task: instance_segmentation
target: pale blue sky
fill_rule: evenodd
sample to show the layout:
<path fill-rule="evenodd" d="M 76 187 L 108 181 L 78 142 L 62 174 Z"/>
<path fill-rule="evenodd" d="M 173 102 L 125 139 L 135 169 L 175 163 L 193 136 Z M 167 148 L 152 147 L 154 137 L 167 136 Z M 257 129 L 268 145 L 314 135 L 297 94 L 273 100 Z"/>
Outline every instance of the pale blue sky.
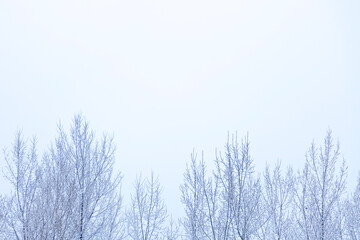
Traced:
<path fill-rule="evenodd" d="M 257 170 L 263 170 L 266 162 L 273 163 L 279 159 L 298 168 L 303 165 L 305 152 L 313 139 L 320 144 L 328 128 L 333 128 L 334 137 L 341 141 L 343 154 L 349 166 L 349 186 L 353 188 L 355 179 L 360 169 L 360 1 L 311 0 L 255 1 L 199 1 L 193 0 L 167 1 L 72 1 L 0 1 L 0 147 L 10 146 L 16 129 L 23 129 L 25 136 L 37 135 L 40 150 L 45 149 L 56 134 L 56 124 L 60 119 L 67 128 L 74 114 L 82 112 L 99 136 L 103 131 L 114 133 L 117 146 L 117 168 L 125 174 L 124 189 L 125 194 L 137 173 L 149 174 L 151 168 L 160 178 L 169 210 L 179 216 L 180 195 L 179 186 L 182 181 L 182 174 L 193 148 L 199 151 L 204 150 L 206 160 L 211 166 L 215 147 L 222 149 L 228 132 L 238 131 L 241 136 L 249 132 L 254 160 Z M 1 177 L 2 191 L 6 188 Z M 0 168 L 5 164 L 1 156 Z"/>

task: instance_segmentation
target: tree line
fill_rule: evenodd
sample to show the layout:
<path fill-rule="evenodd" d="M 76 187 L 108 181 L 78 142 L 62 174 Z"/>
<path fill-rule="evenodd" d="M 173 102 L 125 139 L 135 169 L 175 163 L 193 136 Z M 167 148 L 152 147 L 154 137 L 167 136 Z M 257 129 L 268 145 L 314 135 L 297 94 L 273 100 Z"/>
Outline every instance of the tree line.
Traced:
<path fill-rule="evenodd" d="M 203 240 L 274 240 L 297 239 L 305 240 L 360 239 L 360 177 L 356 189 L 350 194 L 346 193 L 347 165 L 340 155 L 340 144 L 334 141 L 330 130 L 325 134 L 324 143 L 319 147 L 313 142 L 306 153 L 304 167 L 297 172 L 290 167 L 284 168 L 279 161 L 273 166 L 267 166 L 261 176 L 255 173 L 253 160 L 250 153 L 250 143 L 248 135 L 238 139 L 236 134 L 227 140 L 223 151 L 216 153 L 214 164 L 209 167 L 203 157 L 198 157 L 194 151 L 185 169 L 183 182 L 180 186 L 181 199 L 184 209 L 184 217 L 180 219 L 173 219 L 166 209 L 166 205 L 162 197 L 162 188 L 157 177 L 152 173 L 150 178 L 139 178 L 135 180 L 130 202 L 125 206 L 121 192 L 122 174 L 112 172 L 115 159 L 115 146 L 112 137 L 107 135 L 97 138 L 86 120 L 80 115 L 75 115 L 69 133 L 59 124 L 56 138 L 42 157 L 38 157 L 36 140 L 26 141 L 20 131 L 16 134 L 10 150 L 4 150 L 4 159 L 6 163 L 5 175 L 11 186 L 11 194 L 0 196 L 0 239 L 32 240 L 39 239 L 67 240 L 72 239 L 88 240 L 93 239 L 174 240 L 178 239 Z"/>

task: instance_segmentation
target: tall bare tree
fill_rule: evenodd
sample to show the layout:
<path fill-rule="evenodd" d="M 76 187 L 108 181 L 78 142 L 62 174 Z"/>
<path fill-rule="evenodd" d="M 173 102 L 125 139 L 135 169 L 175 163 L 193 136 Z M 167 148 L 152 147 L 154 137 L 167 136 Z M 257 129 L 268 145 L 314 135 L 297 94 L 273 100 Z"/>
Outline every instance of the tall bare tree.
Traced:
<path fill-rule="evenodd" d="M 81 115 L 75 115 L 69 138 L 60 125 L 56 141 L 45 154 L 40 165 L 37 159 L 35 140 L 29 148 L 19 132 L 16 136 L 11 154 L 5 152 L 5 159 L 7 163 L 7 177 L 12 184 L 14 193 L 6 205 L 8 206 L 6 223 L 11 232 L 8 239 L 51 239 L 55 240 L 72 239 L 123 239 L 124 230 L 122 227 L 123 221 L 121 214 L 122 197 L 120 191 L 121 176 L 112 174 L 115 148 L 111 138 L 105 135 L 100 141 L 96 140 L 95 135 L 89 128 L 88 124 Z"/>
<path fill-rule="evenodd" d="M 249 152 L 249 142 L 246 136 L 242 141 L 240 146 L 235 135 L 230 143 L 229 139 L 225 146 L 225 155 L 217 154 L 215 162 L 216 168 L 211 177 L 206 177 L 206 167 L 203 159 L 197 162 L 195 153 L 191 155 L 191 164 L 187 168 L 184 175 L 184 183 L 181 187 L 182 195 L 182 202 L 184 203 L 186 211 L 186 216 L 184 220 L 184 227 L 188 238 L 193 239 L 207 239 L 211 240 L 224 239 L 238 239 L 247 240 L 256 236 L 258 231 L 264 222 L 262 214 L 263 211 L 260 204 L 261 194 L 260 179 L 253 177 L 253 164 Z"/>
<path fill-rule="evenodd" d="M 193 240 L 204 239 L 206 234 L 204 232 L 205 227 L 206 223 L 206 217 L 204 213 L 205 203 L 204 189 L 205 167 L 203 160 L 199 164 L 196 158 L 196 154 L 193 152 L 191 155 L 191 162 L 189 167 L 187 164 L 186 170 L 184 174 L 184 183 L 180 187 L 182 194 L 181 200 L 184 205 L 185 209 L 186 216 L 183 221 L 184 230 L 187 238 Z"/>
<path fill-rule="evenodd" d="M 121 199 L 114 199 L 115 193 L 119 188 L 121 177 L 119 174 L 114 177 L 112 173 L 114 161 L 114 155 L 115 147 L 113 143 L 113 138 L 104 135 L 100 142 L 95 139 L 95 135 L 89 128 L 87 121 L 80 115 L 75 116 L 71 130 L 70 139 L 67 143 L 67 147 L 69 160 L 74 170 L 75 186 L 76 211 L 75 222 L 78 229 L 76 235 L 80 240 L 85 239 L 104 239 L 104 234 L 108 236 L 109 232 L 104 232 L 105 229 L 114 233 L 114 229 L 108 229 L 109 223 L 107 217 L 118 218 L 110 213 L 114 210 L 114 204 L 121 204 Z M 111 223 L 121 223 L 117 220 L 112 218 Z M 114 227 L 118 226 L 110 225 Z"/>
<path fill-rule="evenodd" d="M 78 227 L 77 220 L 74 213 L 78 212 L 76 206 L 78 188 L 76 184 L 75 177 L 74 168 L 69 156 L 67 135 L 60 124 L 58 130 L 58 134 L 53 145 L 50 148 L 44 155 L 41 167 L 40 181 L 38 194 L 37 197 L 37 212 L 41 214 L 37 221 L 39 235 L 41 239 L 74 239 L 76 235 Z"/>
<path fill-rule="evenodd" d="M 319 148 L 313 143 L 307 153 L 305 166 L 302 174 L 300 174 L 298 181 L 298 186 L 296 192 L 296 201 L 299 212 L 298 222 L 302 235 L 302 239 L 326 240 L 337 239 L 338 235 L 334 230 L 336 229 L 335 212 L 336 207 L 340 200 L 345 190 L 346 176 L 346 168 L 344 160 L 339 163 L 340 147 L 339 143 L 334 144 L 331 132 L 329 129 L 324 140 L 324 146 Z"/>
<path fill-rule="evenodd" d="M 11 154 L 5 150 L 5 159 L 7 166 L 6 176 L 13 188 L 13 191 L 7 207 L 8 209 L 6 222 L 11 232 L 10 236 L 16 239 L 21 239 L 25 240 L 30 239 L 37 239 L 34 229 L 37 226 L 34 223 L 34 211 L 35 199 L 38 188 L 38 176 L 37 165 L 38 167 L 36 148 L 36 140 L 33 139 L 29 148 L 21 133 L 22 132 L 17 132 L 12 148 Z"/>
<path fill-rule="evenodd" d="M 225 152 L 223 157 L 220 153 L 216 160 L 217 171 L 216 176 L 219 180 L 222 191 L 222 199 L 225 204 L 226 209 L 224 213 L 230 215 L 231 217 L 225 216 L 231 220 L 231 239 L 236 239 L 247 240 L 255 236 L 264 222 L 263 215 L 263 210 L 261 206 L 261 196 L 262 192 L 260 183 L 260 179 L 253 176 L 254 170 L 253 161 L 250 155 L 250 144 L 248 136 L 244 137 L 239 145 L 236 133 L 232 138 L 231 142 L 228 140 L 225 146 Z"/>

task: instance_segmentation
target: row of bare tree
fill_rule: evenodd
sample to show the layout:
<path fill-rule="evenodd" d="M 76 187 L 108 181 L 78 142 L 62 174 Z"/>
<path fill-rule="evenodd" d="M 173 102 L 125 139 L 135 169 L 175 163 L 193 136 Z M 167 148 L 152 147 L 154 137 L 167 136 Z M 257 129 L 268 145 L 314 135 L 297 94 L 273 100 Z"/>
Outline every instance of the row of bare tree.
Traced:
<path fill-rule="evenodd" d="M 255 176 L 253 160 L 250 155 L 250 144 L 247 136 L 238 141 L 236 135 L 227 141 L 224 151 L 217 154 L 211 172 L 203 159 L 198 159 L 194 152 L 184 174 L 184 181 L 180 187 L 185 214 L 183 219 L 174 221 L 169 215 L 161 195 L 162 191 L 159 181 L 153 173 L 149 179 L 137 178 L 134 184 L 134 190 L 127 208 L 123 207 L 122 195 L 120 191 L 122 177 L 119 173 L 113 174 L 115 147 L 111 137 L 105 135 L 98 141 L 82 116 L 76 115 L 68 135 L 59 124 L 57 137 L 54 142 L 41 158 L 38 158 L 35 139 L 29 144 L 19 132 L 16 136 L 10 151 L 5 151 L 6 170 L 5 174 L 12 187 L 10 196 L 0 196 L 0 239 L 32 240 L 39 239 L 67 240 L 72 239 L 88 240 L 93 239 L 174 240 L 178 239 L 203 240 L 252 240 L 295 239 L 318 240 L 347 239 L 356 240 L 360 239 L 360 179 L 354 193 L 346 196 L 346 166 L 344 160 L 340 160 L 339 143 L 334 143 L 330 131 L 326 135 L 323 147 L 317 147 L 313 143 L 306 155 L 305 165 L 302 171 L 296 172 L 291 168 L 283 169 L 278 162 L 273 168 L 267 167 L 262 176 Z"/>
<path fill-rule="evenodd" d="M 272 170 L 267 166 L 262 176 L 255 176 L 253 162 L 249 152 L 249 141 L 247 136 L 238 142 L 236 136 L 226 143 L 224 153 L 217 154 L 215 162 L 215 169 L 211 174 L 207 174 L 207 167 L 203 158 L 198 160 L 195 153 L 191 157 L 191 162 L 186 168 L 184 183 L 181 187 L 182 195 L 182 201 L 185 207 L 186 217 L 183 222 L 186 239 L 199 239 L 220 240 L 231 239 L 248 240 L 252 239 L 269 240 L 293 239 L 310 240 L 332 240 L 347 239 L 356 240 L 360 239 L 360 178 L 354 194 L 345 197 L 347 169 L 344 160 L 340 159 L 339 144 L 333 142 L 331 131 L 328 131 L 322 147 L 318 147 L 313 143 L 306 154 L 306 159 L 304 169 L 296 173 L 291 167 L 283 170 L 279 161 Z"/>

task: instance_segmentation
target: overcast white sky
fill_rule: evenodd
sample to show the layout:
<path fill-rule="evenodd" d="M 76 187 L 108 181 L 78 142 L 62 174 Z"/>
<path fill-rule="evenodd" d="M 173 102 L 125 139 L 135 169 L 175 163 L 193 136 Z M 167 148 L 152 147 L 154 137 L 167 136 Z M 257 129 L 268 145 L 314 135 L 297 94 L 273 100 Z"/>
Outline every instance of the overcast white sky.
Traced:
<path fill-rule="evenodd" d="M 179 185 L 183 178 L 183 171 L 193 149 L 204 150 L 206 162 L 211 166 L 215 147 L 222 149 L 229 132 L 237 131 L 240 136 L 249 132 L 254 162 L 258 171 L 263 170 L 266 164 L 281 159 L 285 165 L 291 164 L 297 168 L 303 165 L 304 155 L 312 140 L 321 144 L 327 129 L 331 128 L 342 145 L 342 153 L 349 166 L 349 186 L 353 189 L 360 166 L 360 1 L 308 0 L 259 1 L 255 0 L 219 1 L 200 0 L 102 1 L 36 1 L 0 1 L 0 148 L 10 146 L 16 130 L 20 127 L 27 137 L 37 135 L 40 151 L 46 148 L 56 135 L 56 125 L 59 120 L 68 128 L 75 113 L 82 112 L 99 136 L 103 131 L 114 133 L 117 146 L 116 166 L 125 176 L 123 188 L 125 194 L 138 173 L 149 174 L 152 168 L 160 177 L 169 211 L 181 216 Z M 1 176 L 1 191 L 6 192 L 7 185 Z M 3 154 L 0 159 L 0 167 L 4 167 Z"/>

